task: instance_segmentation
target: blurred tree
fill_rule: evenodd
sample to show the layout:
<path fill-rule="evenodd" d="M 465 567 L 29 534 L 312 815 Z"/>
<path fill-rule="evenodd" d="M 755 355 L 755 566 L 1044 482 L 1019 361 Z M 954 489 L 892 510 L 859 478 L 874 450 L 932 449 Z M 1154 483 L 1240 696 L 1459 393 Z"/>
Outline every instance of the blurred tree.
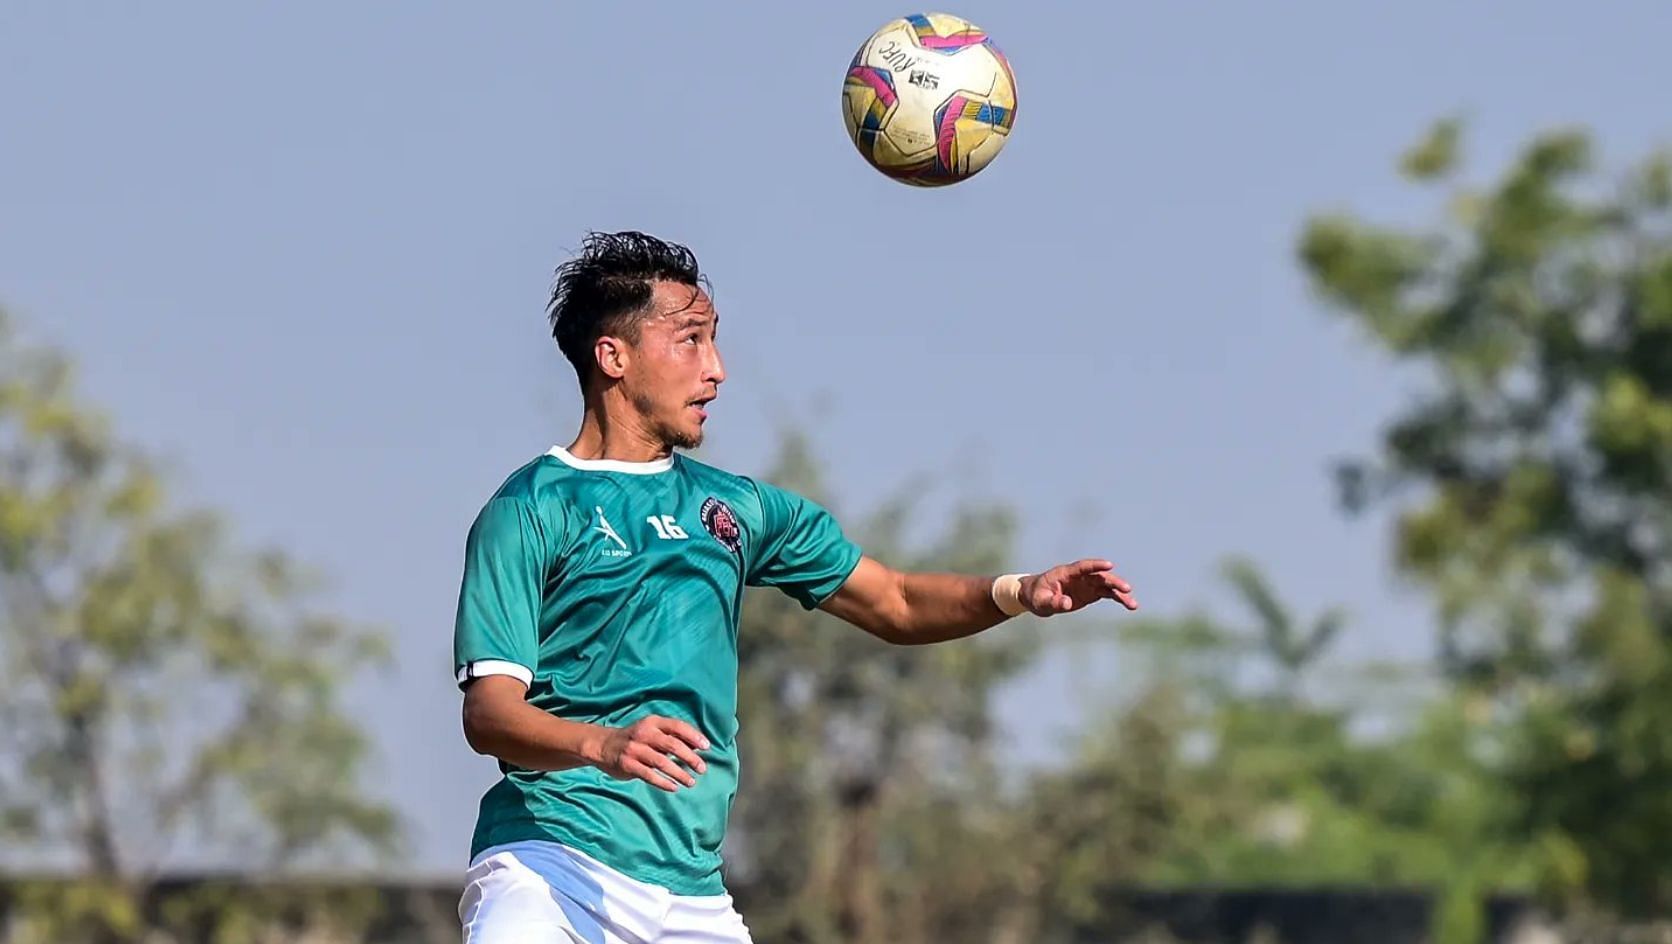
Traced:
<path fill-rule="evenodd" d="M 1252 563 L 1233 557 L 1221 571 L 1255 621 L 1249 627 L 1199 612 L 1128 623 L 1126 659 L 1137 682 L 1137 697 L 1087 732 L 1082 754 L 1069 769 L 1040 778 L 1034 791 L 1033 831 L 1043 839 L 1039 860 L 1055 871 L 1040 900 L 1049 921 L 1069 923 L 1073 940 L 1108 938 L 1122 925 L 1121 892 L 1136 883 L 1173 887 L 1307 887 L 1342 885 L 1430 887 L 1442 894 L 1434 939 L 1441 944 L 1477 941 L 1485 892 L 1528 885 L 1528 845 L 1493 835 L 1494 809 L 1507 795 L 1484 764 L 1497 733 L 1449 697 L 1434 697 L 1421 673 L 1407 666 L 1325 666 L 1330 644 L 1346 623 L 1339 608 L 1301 621 Z M 1322 681 L 1338 682 L 1330 695 Z"/>
<path fill-rule="evenodd" d="M 1300 699 L 1302 678 L 1334 640 L 1345 622 L 1345 613 L 1339 608 L 1333 608 L 1317 616 L 1303 629 L 1252 561 L 1234 556 L 1223 565 L 1223 574 L 1258 620 L 1258 637 L 1261 641 L 1263 655 L 1280 673 L 1277 690 L 1280 697 L 1293 700 Z"/>
<path fill-rule="evenodd" d="M 1156 679 L 1134 700 L 1088 728 L 1073 762 L 1034 777 L 1010 856 L 1020 856 L 1029 866 L 1027 933 L 1015 935 L 1007 944 L 1054 941 L 1065 935 L 1072 940 L 1111 939 L 1124 916 L 1120 910 L 1121 892 L 1153 879 L 1161 862 L 1178 850 L 1188 819 L 1197 812 L 1203 797 L 1194 791 L 1184 741 L 1190 730 L 1192 691 L 1182 679 Z"/>
<path fill-rule="evenodd" d="M 1548 851 L 1553 889 L 1584 892 L 1628 915 L 1672 912 L 1672 724 L 1672 503 L 1672 156 L 1656 156 L 1616 177 L 1595 173 L 1591 141 L 1582 132 L 1547 133 L 1528 144 L 1500 180 L 1480 188 L 1459 183 L 1461 126 L 1445 121 L 1405 157 L 1403 169 L 1414 181 L 1450 188 L 1449 213 L 1432 227 L 1377 226 L 1340 214 L 1319 215 L 1306 228 L 1299 251 L 1317 291 L 1382 348 L 1426 377 L 1426 394 L 1389 425 L 1376 457 L 1342 466 L 1342 495 L 1350 508 L 1386 505 L 1399 512 L 1394 542 L 1400 566 L 1434 591 L 1441 621 L 1442 660 L 1451 678 L 1485 697 L 1514 731 L 1500 766 L 1512 815 L 1506 828 L 1536 836 Z"/>
<path fill-rule="evenodd" d="M 369 744 L 338 704 L 338 690 L 353 673 L 383 653 L 376 637 L 304 606 L 310 581 L 280 552 L 241 553 L 231 548 L 213 514 L 169 512 L 155 464 L 113 437 L 103 417 L 75 399 L 68 362 L 61 354 L 24 345 L 0 312 L 0 674 L 0 819 L 8 868 L 63 868 L 86 881 L 35 887 L 20 902 L 33 914 L 25 930 L 47 940 L 132 941 L 145 933 L 147 894 L 164 868 L 189 862 L 261 873 L 305 861 L 334 864 L 355 848 L 388 848 L 397 825 L 390 809 L 363 796 L 358 780 Z M 222 901 L 229 915 L 252 896 L 228 893 Z"/>
<path fill-rule="evenodd" d="M 1027 621 L 972 639 L 928 647 L 892 647 L 817 611 L 808 612 L 776 591 L 751 591 L 740 627 L 740 751 L 744 766 L 729 855 L 750 923 L 758 939 L 813 944 L 836 942 L 982 940 L 994 912 L 1015 897 L 1002 846 L 1009 834 L 989 703 L 994 687 L 1030 662 L 1037 644 Z M 913 547 L 906 536 L 917 488 L 908 488 L 851 530 L 869 554 L 906 568 L 998 573 L 1008 559 L 1014 526 L 1008 509 L 994 506 L 964 507 L 926 547 Z M 789 434 L 769 480 L 829 503 L 805 438 Z"/>

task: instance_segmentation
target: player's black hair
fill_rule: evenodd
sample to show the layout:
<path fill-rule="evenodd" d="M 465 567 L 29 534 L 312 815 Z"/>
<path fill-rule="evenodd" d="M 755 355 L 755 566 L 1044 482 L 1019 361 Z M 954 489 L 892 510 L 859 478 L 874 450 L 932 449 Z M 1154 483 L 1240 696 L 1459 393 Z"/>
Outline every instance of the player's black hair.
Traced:
<path fill-rule="evenodd" d="M 574 367 L 584 390 L 594 365 L 593 345 L 600 336 L 615 334 L 636 342 L 639 319 L 650 305 L 655 281 L 668 281 L 696 287 L 709 285 L 691 249 L 635 230 L 612 233 L 589 232 L 578 254 L 558 267 L 548 310 L 552 335 L 562 353 Z"/>

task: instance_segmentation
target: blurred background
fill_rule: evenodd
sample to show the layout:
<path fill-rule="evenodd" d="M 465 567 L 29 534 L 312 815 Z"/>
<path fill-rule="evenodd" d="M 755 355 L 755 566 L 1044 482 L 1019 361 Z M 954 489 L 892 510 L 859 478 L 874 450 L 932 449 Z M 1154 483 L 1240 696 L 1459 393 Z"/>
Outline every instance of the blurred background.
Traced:
<path fill-rule="evenodd" d="M 982 175 L 948 190 L 905 188 L 865 166 L 842 130 L 839 86 L 853 50 L 898 9 L 864 0 L 829 5 L 0 3 L 0 941 L 25 942 L 457 941 L 456 901 L 478 799 L 497 771 L 463 743 L 449 649 L 465 528 L 506 473 L 576 431 L 580 399 L 543 321 L 552 270 L 589 230 L 641 229 L 692 245 L 714 281 L 729 372 L 699 457 L 821 498 L 873 554 L 900 565 L 997 572 L 1103 555 L 1135 584 L 1144 609 L 1015 622 L 970 642 L 900 652 L 768 592 L 752 596 L 742 630 L 743 781 L 728 852 L 729 882 L 758 941 L 1006 944 L 1671 941 L 1672 895 L 1672 130 L 1665 103 L 1672 8 L 1656 3 L 1133 5 L 972 0 L 950 9 L 987 29 L 1015 65 L 1020 105 L 1011 143 Z"/>

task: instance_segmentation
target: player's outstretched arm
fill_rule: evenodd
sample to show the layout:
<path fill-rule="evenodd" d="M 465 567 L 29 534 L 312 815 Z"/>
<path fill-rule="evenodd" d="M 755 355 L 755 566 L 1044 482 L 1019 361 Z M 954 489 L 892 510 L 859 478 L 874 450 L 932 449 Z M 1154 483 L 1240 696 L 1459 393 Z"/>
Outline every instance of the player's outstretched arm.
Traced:
<path fill-rule="evenodd" d="M 463 722 L 466 739 L 474 750 L 526 769 L 552 771 L 594 765 L 616 779 L 639 779 L 670 792 L 695 785 L 695 776 L 706 772 L 706 765 L 696 751 L 708 749 L 710 743 L 694 728 L 683 721 L 651 715 L 621 729 L 561 719 L 525 701 L 526 685 L 510 676 L 487 676 L 471 682 L 464 695 Z"/>
<path fill-rule="evenodd" d="M 1104 599 L 1114 600 L 1130 611 L 1138 608 L 1131 585 L 1113 572 L 1113 565 L 1106 560 L 1087 559 L 1055 567 L 1037 574 L 982 577 L 940 573 L 912 573 L 897 571 L 865 556 L 841 589 L 824 602 L 821 608 L 889 642 L 904 645 L 930 644 L 976 634 L 1025 611 L 1044 617 L 1075 611 Z"/>

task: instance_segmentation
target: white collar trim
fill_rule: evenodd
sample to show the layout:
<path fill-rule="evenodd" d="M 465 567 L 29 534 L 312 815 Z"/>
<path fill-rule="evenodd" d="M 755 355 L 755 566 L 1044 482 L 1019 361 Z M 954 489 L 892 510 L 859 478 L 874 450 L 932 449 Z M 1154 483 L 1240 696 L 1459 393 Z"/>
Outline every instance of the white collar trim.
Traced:
<path fill-rule="evenodd" d="M 563 447 L 554 445 L 547 454 L 558 459 L 573 468 L 588 471 L 601 471 L 643 475 L 660 473 L 670 470 L 673 465 L 673 456 L 645 462 L 639 462 L 605 459 L 584 459 L 575 456 Z"/>

